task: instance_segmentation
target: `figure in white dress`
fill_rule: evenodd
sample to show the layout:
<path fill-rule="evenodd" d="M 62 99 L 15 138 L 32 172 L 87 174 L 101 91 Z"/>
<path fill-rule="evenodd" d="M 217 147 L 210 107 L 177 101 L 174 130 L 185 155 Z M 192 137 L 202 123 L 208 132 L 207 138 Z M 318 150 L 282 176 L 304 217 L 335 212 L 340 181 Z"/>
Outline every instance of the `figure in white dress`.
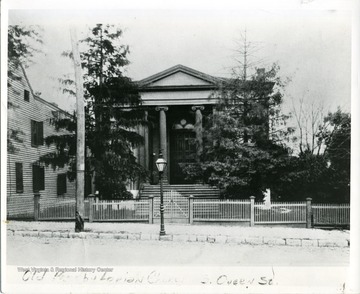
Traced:
<path fill-rule="evenodd" d="M 265 192 L 263 192 L 264 197 L 263 202 L 264 200 L 265 209 L 270 209 L 271 207 L 271 193 L 269 188 L 267 188 Z"/>

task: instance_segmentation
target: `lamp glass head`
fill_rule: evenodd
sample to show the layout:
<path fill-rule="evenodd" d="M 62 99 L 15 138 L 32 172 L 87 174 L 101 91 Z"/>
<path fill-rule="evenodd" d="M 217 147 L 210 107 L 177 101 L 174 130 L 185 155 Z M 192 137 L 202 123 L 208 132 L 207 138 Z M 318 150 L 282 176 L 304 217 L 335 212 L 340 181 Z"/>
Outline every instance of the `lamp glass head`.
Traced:
<path fill-rule="evenodd" d="M 157 158 L 156 165 L 159 172 L 163 172 L 165 170 L 167 163 L 165 159 L 161 158 L 159 158 L 158 160 Z"/>

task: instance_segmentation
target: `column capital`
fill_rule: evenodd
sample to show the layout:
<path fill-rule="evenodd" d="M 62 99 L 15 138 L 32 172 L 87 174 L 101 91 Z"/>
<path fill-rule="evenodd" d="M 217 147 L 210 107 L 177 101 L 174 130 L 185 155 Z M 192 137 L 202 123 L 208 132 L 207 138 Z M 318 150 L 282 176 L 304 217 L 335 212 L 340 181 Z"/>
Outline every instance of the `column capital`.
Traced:
<path fill-rule="evenodd" d="M 195 105 L 191 107 L 192 111 L 201 110 L 202 111 L 206 108 L 202 105 Z"/>
<path fill-rule="evenodd" d="M 158 106 L 154 109 L 157 111 L 162 111 L 160 110 L 167 111 L 168 111 L 168 107 L 166 106 Z"/>

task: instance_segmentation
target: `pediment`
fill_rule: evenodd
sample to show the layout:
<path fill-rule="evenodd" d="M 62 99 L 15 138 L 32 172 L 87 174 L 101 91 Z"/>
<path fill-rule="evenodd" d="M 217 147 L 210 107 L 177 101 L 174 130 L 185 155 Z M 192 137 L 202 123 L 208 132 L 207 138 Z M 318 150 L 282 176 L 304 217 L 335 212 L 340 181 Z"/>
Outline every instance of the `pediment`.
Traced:
<path fill-rule="evenodd" d="M 198 87 L 211 87 L 215 86 L 219 79 L 209 75 L 181 65 L 177 65 L 173 67 L 161 72 L 144 79 L 138 82 L 143 88 L 149 88 L 147 89 L 156 88 L 168 88 L 175 87 L 173 88 Z"/>
<path fill-rule="evenodd" d="M 160 79 L 148 85 L 149 87 L 158 86 L 197 86 L 212 85 L 212 83 L 196 77 L 183 72 L 181 72 L 180 71 Z"/>

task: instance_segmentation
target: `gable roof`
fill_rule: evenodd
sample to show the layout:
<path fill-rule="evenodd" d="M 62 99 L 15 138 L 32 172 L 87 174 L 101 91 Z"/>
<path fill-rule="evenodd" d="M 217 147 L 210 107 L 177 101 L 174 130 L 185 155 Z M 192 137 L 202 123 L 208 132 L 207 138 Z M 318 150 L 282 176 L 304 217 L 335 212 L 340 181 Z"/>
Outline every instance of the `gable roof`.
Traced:
<path fill-rule="evenodd" d="M 149 87 L 153 84 L 160 80 L 164 79 L 172 75 L 179 73 L 183 73 L 203 81 L 208 83 L 209 85 L 207 86 L 215 86 L 224 79 L 216 77 L 204 73 L 185 66 L 180 64 L 179 64 L 170 68 L 150 76 L 137 82 L 138 84 L 141 88 L 145 88 Z"/>
<path fill-rule="evenodd" d="M 69 117 L 72 117 L 72 115 L 68 112 L 64 110 L 59 107 L 54 103 L 49 102 L 46 100 L 35 94 L 32 87 L 28 77 L 25 69 L 23 65 L 20 62 L 19 66 L 20 70 L 21 70 L 27 84 L 34 99 L 35 100 L 49 107 L 54 111 L 57 111 Z"/>

